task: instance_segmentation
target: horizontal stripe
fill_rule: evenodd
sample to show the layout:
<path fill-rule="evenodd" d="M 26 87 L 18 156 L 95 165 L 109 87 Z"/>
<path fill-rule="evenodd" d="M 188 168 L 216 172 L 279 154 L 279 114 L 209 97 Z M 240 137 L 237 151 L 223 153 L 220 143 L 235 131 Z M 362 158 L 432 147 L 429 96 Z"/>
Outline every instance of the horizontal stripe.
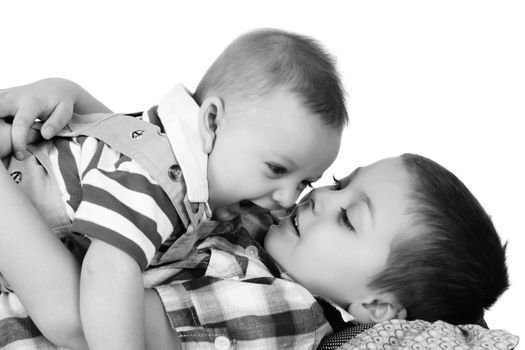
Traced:
<path fill-rule="evenodd" d="M 129 240 L 139 247 L 148 262 L 153 258 L 156 248 L 146 236 L 131 222 L 124 217 L 115 212 L 94 204 L 87 202 L 82 202 L 77 212 L 77 216 L 73 223 L 73 230 L 104 241 L 111 243 L 101 235 L 102 231 L 108 234 L 120 236 Z M 86 226 L 87 222 L 96 226 Z M 97 223 L 91 221 L 96 217 Z M 80 226 L 83 230 L 78 230 Z M 138 261 L 142 267 L 142 262 Z"/>
<path fill-rule="evenodd" d="M 154 205 L 165 215 L 160 219 L 164 220 L 158 225 L 162 227 L 166 225 L 168 233 L 173 232 L 173 227 L 177 226 L 180 220 L 171 201 L 161 186 L 156 183 L 149 175 L 145 174 L 141 166 L 142 173 L 134 173 L 129 170 L 121 170 L 121 169 L 111 172 L 100 170 L 100 173 L 119 184 L 124 188 L 130 191 L 129 193 L 136 195 L 137 193 L 145 195 L 140 200 L 146 208 Z M 142 202 L 148 197 L 151 199 L 151 203 Z M 139 166 L 136 162 L 130 162 L 135 164 Z M 161 230 L 163 237 L 165 233 Z M 171 223 L 168 225 L 167 220 Z M 143 210 L 139 210 L 138 211 L 143 212 Z M 115 190 L 119 191 L 116 187 Z"/>
<path fill-rule="evenodd" d="M 179 225 L 180 220 L 170 200 L 162 188 L 144 169 L 141 165 L 100 141 L 92 137 L 84 138 L 82 148 L 75 139 L 61 139 L 57 141 L 52 153 L 52 159 L 59 184 L 67 209 L 75 211 L 77 210 L 81 200 L 83 185 L 90 184 L 96 187 L 107 188 L 108 192 L 137 212 L 147 216 L 157 224 L 157 230 L 163 242 L 173 233 L 175 227 Z M 78 170 L 83 171 L 83 179 L 79 178 Z M 149 233 L 151 228 L 142 230 Z M 145 195 L 137 197 L 137 193 Z M 116 182 L 122 186 L 115 186 Z M 158 248 L 158 243 L 154 241 Z"/>
<path fill-rule="evenodd" d="M 121 235 L 117 232 L 111 230 L 104 226 L 98 225 L 91 222 L 80 220 L 76 220 L 73 224 L 72 232 L 89 235 L 90 237 L 107 243 L 121 250 L 129 255 L 137 262 L 141 269 L 144 270 L 148 262 L 142 249 L 133 241 Z"/>
<path fill-rule="evenodd" d="M 152 220 L 157 223 L 157 228 L 155 231 L 161 235 L 161 242 L 170 236 L 173 231 L 174 227 L 162 207 L 159 206 L 159 202 L 166 208 L 166 203 L 161 200 L 159 201 L 147 194 L 137 190 L 145 186 L 149 183 L 143 177 L 128 173 L 110 174 L 117 176 L 117 179 L 106 176 L 109 174 L 94 169 L 87 174 L 83 180 L 85 191 L 92 190 L 88 185 L 103 189 L 117 199 L 122 203 Z M 112 203 L 113 207 L 108 207 L 113 210 L 120 210 Z M 161 191 L 161 198 L 166 198 L 165 194 Z M 136 188 L 128 188 L 134 183 Z M 84 202 L 86 199 L 87 191 L 84 195 Z M 97 201 L 91 198 L 90 198 L 91 201 Z M 172 209 L 171 203 L 169 205 Z"/>
<path fill-rule="evenodd" d="M 129 201 L 123 202 L 113 195 L 102 188 L 95 187 L 90 185 L 84 185 L 83 196 L 83 201 L 105 208 L 108 211 L 116 212 L 130 222 L 151 241 L 154 247 L 159 247 L 162 242 L 162 238 L 157 231 L 157 223 L 148 217 L 128 206 Z M 104 226 L 106 225 L 105 221 L 101 220 L 103 218 L 94 217 L 90 215 L 89 218 L 84 217 L 84 219 Z M 76 217 L 81 218 L 86 213 L 79 212 Z"/>

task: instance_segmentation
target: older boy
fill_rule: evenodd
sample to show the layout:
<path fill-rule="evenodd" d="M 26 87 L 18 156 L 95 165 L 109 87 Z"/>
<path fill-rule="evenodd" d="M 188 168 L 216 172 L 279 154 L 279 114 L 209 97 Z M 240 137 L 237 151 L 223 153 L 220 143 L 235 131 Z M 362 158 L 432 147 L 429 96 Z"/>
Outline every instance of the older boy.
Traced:
<path fill-rule="evenodd" d="M 7 233 L 1 235 L 0 270 L 19 297 L 42 332 L 56 343 L 78 348 L 88 346 L 83 342 L 82 327 L 90 349 L 144 349 L 143 326 L 144 322 L 142 272 L 149 264 L 160 265 L 185 256 L 198 238 L 191 230 L 210 217 L 208 204 L 217 220 L 227 220 L 246 211 L 282 209 L 292 206 L 302 190 L 320 177 L 337 156 L 342 129 L 347 120 L 342 89 L 330 57 L 312 39 L 276 30 L 259 30 L 240 37 L 227 48 L 206 73 L 192 97 L 181 84 L 176 86 L 158 105 L 141 116 L 147 123 L 127 115 L 110 114 L 85 116 L 74 119 L 64 137 L 33 147 L 31 158 L 21 161 L 11 157 L 8 169 L 10 174 L 29 195 L 56 232 L 75 242 L 89 238 L 90 243 L 83 261 L 80 282 L 80 311 L 78 307 L 79 282 L 75 263 L 61 252 L 66 248 L 49 242 L 49 235 L 37 237 L 31 233 L 14 236 Z M 43 290 L 41 286 L 54 277 L 59 285 Z M 15 256 L 24 263 L 13 262 Z M 62 315 L 52 315 L 62 309 Z"/>
<path fill-rule="evenodd" d="M 471 323 L 477 320 L 486 308 L 490 307 L 508 286 L 505 250 L 489 217 L 468 189 L 451 173 L 433 161 L 417 155 L 406 154 L 383 160 L 359 169 L 330 187 L 316 189 L 306 196 L 290 216 L 269 228 L 264 241 L 264 249 L 251 237 L 254 233 L 237 219 L 231 223 L 205 223 L 198 230 L 202 238 L 186 258 L 161 267 L 171 272 L 170 279 L 154 287 L 158 293 L 147 291 L 148 349 L 196 348 L 277 349 L 316 348 L 323 336 L 344 326 L 341 316 L 349 317 L 348 312 L 360 322 L 379 322 L 395 318 L 442 320 L 455 324 Z M 155 273 L 153 268 L 145 274 Z"/>

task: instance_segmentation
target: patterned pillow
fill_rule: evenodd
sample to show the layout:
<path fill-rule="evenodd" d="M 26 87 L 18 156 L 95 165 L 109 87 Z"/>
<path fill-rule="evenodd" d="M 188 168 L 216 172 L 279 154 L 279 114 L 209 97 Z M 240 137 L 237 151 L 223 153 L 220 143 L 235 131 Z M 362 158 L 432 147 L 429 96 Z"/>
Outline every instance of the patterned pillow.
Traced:
<path fill-rule="evenodd" d="M 396 319 L 377 324 L 360 333 L 338 348 L 338 350 L 379 349 L 415 350 L 420 349 L 447 349 L 462 350 L 473 349 L 477 350 L 490 349 L 503 350 L 516 348 L 520 338 L 503 330 L 490 330 L 477 325 L 465 325 L 455 326 L 442 321 L 428 322 L 420 320 L 410 321 Z"/>

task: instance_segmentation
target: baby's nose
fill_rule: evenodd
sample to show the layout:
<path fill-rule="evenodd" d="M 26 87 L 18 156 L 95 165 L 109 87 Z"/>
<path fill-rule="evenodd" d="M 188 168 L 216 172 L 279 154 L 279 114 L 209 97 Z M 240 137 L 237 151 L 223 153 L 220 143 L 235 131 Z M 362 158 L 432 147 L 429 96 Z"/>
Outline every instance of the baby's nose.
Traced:
<path fill-rule="evenodd" d="M 295 205 L 299 195 L 299 191 L 296 189 L 283 188 L 274 193 L 273 199 L 278 203 L 281 208 L 289 208 Z"/>

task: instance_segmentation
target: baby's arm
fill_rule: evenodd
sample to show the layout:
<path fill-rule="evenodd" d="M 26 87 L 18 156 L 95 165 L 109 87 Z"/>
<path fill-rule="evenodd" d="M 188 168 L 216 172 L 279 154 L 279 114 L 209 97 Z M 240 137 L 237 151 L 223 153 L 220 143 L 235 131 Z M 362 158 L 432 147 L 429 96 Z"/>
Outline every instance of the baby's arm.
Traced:
<path fill-rule="evenodd" d="M 10 286 L 15 292 L 41 332 L 53 342 L 63 346 L 80 348 L 87 348 L 82 332 L 80 320 L 78 292 L 79 292 L 79 264 L 50 230 L 48 225 L 39 214 L 30 201 L 16 186 L 2 164 L 0 164 L 0 192 L 2 196 L 0 203 L 0 271 L 7 280 Z"/>
<path fill-rule="evenodd" d="M 124 349 L 128 350 L 139 349 L 145 349 L 145 327 L 144 294 L 142 278 L 140 267 L 133 258 L 121 250 L 107 243 L 95 239 L 91 244 L 84 259 L 81 276 L 80 306 L 81 318 L 85 335 L 91 350 L 104 349 Z"/>
<path fill-rule="evenodd" d="M 58 78 L 48 78 L 26 85 L 0 90 L 0 118 L 14 117 L 11 135 L 13 148 L 18 159 L 23 158 L 28 140 L 28 133 L 31 125 L 37 118 L 45 121 L 40 132 L 44 138 L 49 139 L 56 135 L 71 119 L 73 112 L 80 114 L 85 114 L 101 112 L 111 112 L 109 108 L 95 98 L 80 86 L 69 80 Z"/>

